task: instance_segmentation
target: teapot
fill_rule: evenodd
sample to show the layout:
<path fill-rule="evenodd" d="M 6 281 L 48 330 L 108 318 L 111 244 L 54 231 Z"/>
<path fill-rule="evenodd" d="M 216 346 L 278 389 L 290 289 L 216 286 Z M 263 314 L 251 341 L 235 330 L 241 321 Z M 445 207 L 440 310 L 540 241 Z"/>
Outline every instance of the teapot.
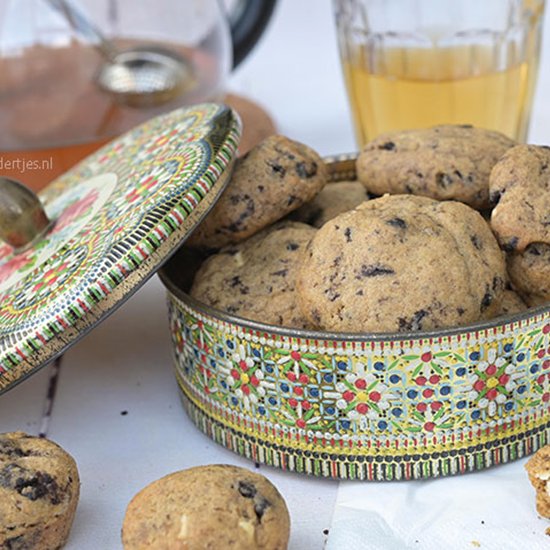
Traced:
<path fill-rule="evenodd" d="M 147 119 L 174 108 L 204 101 L 222 101 L 227 76 L 248 54 L 261 36 L 272 14 L 276 0 L 237 0 L 224 2 L 212 0 L 70 0 L 70 4 L 120 52 L 137 48 L 168 51 L 184 61 L 189 70 L 187 80 L 178 95 L 161 104 L 135 106 L 118 101 L 99 86 L 96 77 L 104 61 L 98 47 L 96 35 L 83 32 L 50 0 L 0 0 L 1 27 L 0 40 L 0 174 L 21 181 L 34 190 L 38 190 L 108 141 Z"/>

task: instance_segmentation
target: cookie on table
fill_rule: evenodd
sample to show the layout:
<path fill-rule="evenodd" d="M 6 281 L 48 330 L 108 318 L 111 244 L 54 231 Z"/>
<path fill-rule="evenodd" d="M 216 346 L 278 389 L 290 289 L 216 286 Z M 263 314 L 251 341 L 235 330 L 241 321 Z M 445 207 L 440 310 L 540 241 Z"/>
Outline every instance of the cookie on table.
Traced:
<path fill-rule="evenodd" d="M 287 548 L 290 529 L 290 518 L 284 499 L 273 485 L 264 476 L 246 469 L 227 465 L 211 465 L 180 471 L 166 476 L 150 484 L 137 494 L 128 505 L 122 529 L 122 542 L 125 550 L 148 550 L 154 548 L 165 548 L 175 550 L 231 549 L 238 550 L 283 550 Z"/>
<path fill-rule="evenodd" d="M 69 535 L 79 496 L 79 476 L 75 460 L 58 445 L 46 439 L 31 436 L 22 432 L 0 433 L 0 548 L 15 550 L 56 550 L 64 545 Z"/>
<path fill-rule="evenodd" d="M 496 314 L 496 316 L 508 315 L 512 315 L 524 311 L 528 309 L 528 305 L 524 301 L 515 291 L 507 288 L 504 292 L 503 297 L 501 304 L 500 309 Z"/>
<path fill-rule="evenodd" d="M 543 243 L 550 244 L 550 146 L 518 145 L 506 153 L 494 167 L 490 179 L 491 200 L 495 205 L 491 217 L 491 226 L 504 250 L 523 252 L 530 243 Z"/>
<path fill-rule="evenodd" d="M 282 218 L 314 197 L 325 185 L 327 178 L 326 166 L 320 156 L 309 147 L 280 135 L 275 135 L 266 139 L 244 156 L 236 160 L 234 171 L 229 184 L 211 211 L 186 242 L 191 246 L 213 249 L 244 240 Z"/>
<path fill-rule="evenodd" d="M 493 317 L 500 309 L 505 285 L 506 273 L 503 255 L 489 227 L 480 214 L 466 205 L 453 201 L 438 202 L 428 198 L 409 195 L 389 195 L 363 203 L 354 210 L 334 218 L 317 231 L 307 248 L 297 276 L 297 291 L 302 312 L 312 325 L 320 329 L 351 332 L 407 332 L 455 326 Z"/>
<path fill-rule="evenodd" d="M 550 445 L 547 445 L 536 452 L 525 465 L 530 481 L 536 491 L 536 508 L 538 513 L 543 517 L 550 518 Z"/>
<path fill-rule="evenodd" d="M 523 253 L 508 253 L 507 260 L 508 274 L 513 285 L 522 296 L 528 305 L 532 306 L 541 305 L 546 302 L 550 301 L 550 245 L 542 243 L 533 243 L 527 246 Z"/>
<path fill-rule="evenodd" d="M 197 300 L 223 311 L 249 319 L 270 324 L 292 327 L 306 328 L 306 322 L 296 303 L 295 285 L 296 275 L 303 251 L 317 230 L 309 225 L 288 221 L 277 224 L 243 242 L 223 248 L 220 252 L 208 258 L 201 266 L 195 277 L 190 293 Z"/>
<path fill-rule="evenodd" d="M 342 213 L 353 209 L 371 197 L 362 184 L 356 181 L 343 181 L 328 184 L 309 202 L 305 204 L 295 211 L 290 215 L 291 219 L 312 225 L 318 228 L 331 219 Z"/>
<path fill-rule="evenodd" d="M 426 129 L 393 132 L 385 134 L 368 143 L 359 155 L 357 162 L 358 178 L 370 192 L 376 195 L 406 193 L 430 197 L 439 200 L 455 200 L 463 202 L 477 209 L 489 208 L 489 177 L 492 168 L 504 153 L 515 145 L 514 141 L 500 133 L 465 125 L 442 125 Z"/>

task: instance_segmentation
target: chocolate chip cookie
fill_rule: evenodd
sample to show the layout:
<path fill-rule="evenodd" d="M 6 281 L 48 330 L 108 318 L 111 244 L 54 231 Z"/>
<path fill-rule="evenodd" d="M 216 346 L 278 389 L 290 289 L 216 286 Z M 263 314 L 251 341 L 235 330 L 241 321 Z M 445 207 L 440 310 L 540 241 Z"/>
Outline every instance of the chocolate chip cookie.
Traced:
<path fill-rule="evenodd" d="M 523 253 L 508 253 L 507 258 L 508 273 L 512 283 L 516 289 L 530 306 L 542 305 L 550 300 L 550 245 L 542 243 L 532 243 L 527 247 Z"/>
<path fill-rule="evenodd" d="M 214 249 L 243 240 L 275 222 L 313 198 L 325 185 L 327 177 L 326 166 L 318 154 L 307 146 L 279 135 L 275 135 L 266 139 L 244 156 L 238 159 L 230 182 L 215 206 L 187 241 L 190 246 Z"/>
<path fill-rule="evenodd" d="M 264 476 L 239 467 L 224 465 L 212 465 L 193 468 L 168 475 L 147 486 L 134 497 L 127 508 L 122 531 L 122 542 L 125 550 L 148 550 L 154 548 L 163 548 L 175 550 L 231 549 L 238 550 L 283 550 L 287 549 L 290 527 L 289 514 L 284 500 L 278 491 Z"/>
<path fill-rule="evenodd" d="M 496 205 L 491 214 L 491 225 L 501 245 L 505 250 L 523 252 L 530 243 L 543 243 L 550 244 L 550 146 L 520 145 L 508 151 L 493 168 L 490 178 L 491 201 Z"/>
<path fill-rule="evenodd" d="M 550 518 L 550 445 L 547 445 L 536 452 L 525 465 L 530 481 L 536 491 L 536 508 L 538 513 L 543 517 Z"/>
<path fill-rule="evenodd" d="M 15 550 L 56 550 L 64 545 L 69 535 L 79 496 L 79 477 L 76 464 L 72 457 L 56 444 L 48 440 L 31 436 L 21 432 L 0 434 L 0 548 Z"/>
<path fill-rule="evenodd" d="M 489 207 L 489 176 L 492 168 L 504 153 L 516 143 L 498 132 L 476 128 L 466 125 L 442 125 L 431 128 L 388 133 L 367 144 L 358 157 L 357 166 L 358 178 L 370 192 L 376 195 L 408 193 L 425 196 L 440 200 L 455 200 L 463 202 L 477 209 L 483 209 Z"/>
<path fill-rule="evenodd" d="M 501 305 L 506 277 L 503 255 L 490 229 L 479 213 L 464 204 L 453 201 L 438 202 L 428 198 L 409 195 L 389 195 L 363 203 L 354 210 L 336 217 L 320 228 L 309 244 L 297 277 L 297 289 L 302 312 L 314 326 L 321 329 L 352 332 L 396 332 L 425 330 L 465 324 L 493 317 Z"/>
<path fill-rule="evenodd" d="M 195 276 L 194 282 L 190 292 L 191 296 L 208 305 L 235 315 L 270 324 L 303 328 L 307 324 L 296 303 L 295 284 L 296 274 L 303 250 L 317 230 L 310 226 L 296 222 L 281 222 L 243 242 L 226 247 L 205 261 Z"/>
<path fill-rule="evenodd" d="M 302 206 L 290 215 L 291 219 L 309 224 L 318 228 L 331 219 L 342 213 L 353 209 L 363 202 L 371 197 L 362 184 L 356 181 L 342 181 L 326 185 L 312 200 Z"/>
<path fill-rule="evenodd" d="M 496 316 L 511 315 L 525 311 L 528 307 L 521 297 L 516 291 L 509 289 L 504 290 L 503 298 L 501 303 L 500 310 L 496 314 Z"/>

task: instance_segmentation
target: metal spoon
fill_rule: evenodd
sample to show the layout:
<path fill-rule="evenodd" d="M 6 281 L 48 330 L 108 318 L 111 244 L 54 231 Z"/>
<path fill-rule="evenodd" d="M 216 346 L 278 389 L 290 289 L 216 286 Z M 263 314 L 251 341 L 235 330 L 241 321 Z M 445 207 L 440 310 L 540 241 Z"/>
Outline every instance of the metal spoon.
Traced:
<path fill-rule="evenodd" d="M 100 53 L 105 60 L 96 76 L 96 82 L 101 89 L 112 96 L 117 102 L 134 107 L 151 107 L 166 103 L 182 93 L 182 91 L 193 83 L 193 71 L 189 62 L 177 53 L 164 48 L 144 45 L 126 50 L 120 50 L 85 16 L 71 4 L 65 0 L 48 0 L 53 7 L 62 13 L 75 31 L 87 38 Z"/>
<path fill-rule="evenodd" d="M 53 221 L 49 220 L 39 199 L 32 191 L 17 181 L 4 177 L 0 177 L 0 240 L 9 244 L 17 253 L 25 250 L 47 233 L 53 225 Z"/>

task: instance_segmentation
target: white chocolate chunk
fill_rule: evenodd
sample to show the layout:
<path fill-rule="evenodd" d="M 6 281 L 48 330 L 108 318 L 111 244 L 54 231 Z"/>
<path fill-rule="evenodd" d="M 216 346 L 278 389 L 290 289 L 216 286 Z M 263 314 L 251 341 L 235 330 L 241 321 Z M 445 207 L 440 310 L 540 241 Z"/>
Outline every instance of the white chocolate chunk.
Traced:
<path fill-rule="evenodd" d="M 254 525 L 250 522 L 245 520 L 240 519 L 238 524 L 239 528 L 243 529 L 248 535 L 250 539 L 254 539 L 255 537 L 255 529 Z"/>
<path fill-rule="evenodd" d="M 180 531 L 178 535 L 178 539 L 185 539 L 188 537 L 189 531 L 189 520 L 188 516 L 184 514 L 185 515 L 182 515 L 180 520 L 181 524 Z"/>

